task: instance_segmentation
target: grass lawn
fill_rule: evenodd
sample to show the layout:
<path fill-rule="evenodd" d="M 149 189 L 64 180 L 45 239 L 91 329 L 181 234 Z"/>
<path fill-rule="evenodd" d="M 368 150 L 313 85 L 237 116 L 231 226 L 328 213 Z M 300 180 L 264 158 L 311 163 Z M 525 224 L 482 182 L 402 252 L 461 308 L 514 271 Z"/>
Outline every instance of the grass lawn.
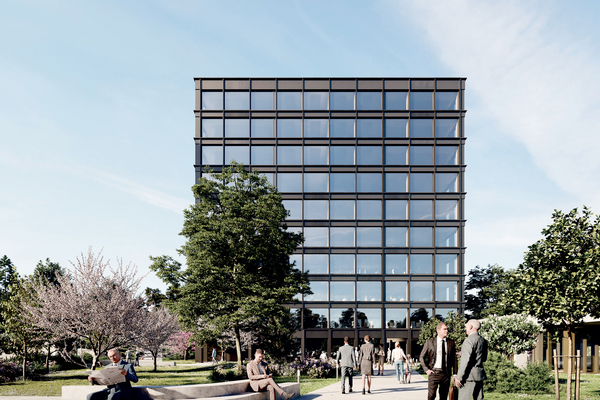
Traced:
<path fill-rule="evenodd" d="M 85 369 L 55 372 L 26 382 L 13 382 L 0 385 L 0 396 L 61 396 L 62 386 L 75 385 L 88 385 Z M 153 372 L 151 367 L 135 367 L 140 381 L 135 385 L 149 386 L 156 385 L 178 385 L 210 383 L 209 375 L 214 366 L 201 367 L 191 364 L 177 362 L 177 367 L 158 367 L 158 372 Z M 301 382 L 301 396 L 337 381 L 334 379 L 314 379 L 302 377 Z M 296 382 L 296 377 L 290 378 L 276 378 L 276 382 Z"/>

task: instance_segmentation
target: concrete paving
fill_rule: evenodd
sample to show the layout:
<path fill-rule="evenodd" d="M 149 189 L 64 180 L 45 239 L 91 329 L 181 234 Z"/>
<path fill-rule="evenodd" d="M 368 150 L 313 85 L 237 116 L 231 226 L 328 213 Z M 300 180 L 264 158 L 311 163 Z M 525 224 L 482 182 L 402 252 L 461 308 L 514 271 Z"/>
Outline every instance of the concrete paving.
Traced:
<path fill-rule="evenodd" d="M 299 397 L 299 400 L 388 400 L 396 399 L 403 400 L 423 400 L 427 398 L 427 380 L 417 373 L 413 371 L 410 384 L 402 384 L 397 382 L 394 368 L 387 364 L 383 374 L 379 376 L 375 375 L 372 378 L 371 393 L 362 394 L 362 375 L 354 376 L 353 381 L 353 393 L 348 393 L 348 383 L 346 380 L 346 394 L 341 394 L 341 383 L 339 382 Z"/>

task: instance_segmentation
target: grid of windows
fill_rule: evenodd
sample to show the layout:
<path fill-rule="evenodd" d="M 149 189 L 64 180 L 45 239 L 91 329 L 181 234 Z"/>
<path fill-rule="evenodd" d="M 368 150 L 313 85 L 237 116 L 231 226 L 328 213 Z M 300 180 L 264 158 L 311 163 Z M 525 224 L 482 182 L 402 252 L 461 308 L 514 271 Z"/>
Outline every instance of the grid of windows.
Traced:
<path fill-rule="evenodd" d="M 298 298 L 290 305 L 301 329 L 367 329 L 402 330 L 419 329 L 432 315 L 444 319 L 450 311 L 461 310 L 463 282 L 464 172 L 464 79 L 196 79 L 196 177 L 207 165 L 218 171 L 234 160 L 264 173 L 282 194 L 288 214 L 288 229 L 305 234 L 305 242 L 290 259 L 296 268 L 309 274 L 313 294 Z"/>

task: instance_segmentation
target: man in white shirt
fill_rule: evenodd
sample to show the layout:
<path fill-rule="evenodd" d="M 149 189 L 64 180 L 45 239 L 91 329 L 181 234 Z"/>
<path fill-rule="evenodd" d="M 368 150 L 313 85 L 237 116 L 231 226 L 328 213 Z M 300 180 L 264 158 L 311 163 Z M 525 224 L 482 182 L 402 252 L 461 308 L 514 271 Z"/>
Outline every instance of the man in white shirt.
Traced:
<path fill-rule="evenodd" d="M 438 324 L 436 328 L 437 336 L 426 341 L 420 356 L 421 365 L 428 376 L 428 400 L 434 400 L 436 396 L 436 392 L 439 388 L 440 399 L 447 399 L 450 385 L 450 379 L 453 370 L 456 370 L 456 355 L 454 341 L 447 339 L 448 331 L 448 326 L 443 322 Z"/>

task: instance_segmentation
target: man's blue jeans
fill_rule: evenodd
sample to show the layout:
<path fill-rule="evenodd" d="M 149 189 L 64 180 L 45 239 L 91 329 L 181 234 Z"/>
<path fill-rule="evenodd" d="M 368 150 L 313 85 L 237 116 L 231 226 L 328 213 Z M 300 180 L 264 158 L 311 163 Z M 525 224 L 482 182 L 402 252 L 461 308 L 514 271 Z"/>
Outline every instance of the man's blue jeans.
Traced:
<path fill-rule="evenodd" d="M 399 381 L 404 379 L 404 373 L 403 362 L 401 361 L 395 361 L 395 363 L 394 363 L 397 379 Z"/>

